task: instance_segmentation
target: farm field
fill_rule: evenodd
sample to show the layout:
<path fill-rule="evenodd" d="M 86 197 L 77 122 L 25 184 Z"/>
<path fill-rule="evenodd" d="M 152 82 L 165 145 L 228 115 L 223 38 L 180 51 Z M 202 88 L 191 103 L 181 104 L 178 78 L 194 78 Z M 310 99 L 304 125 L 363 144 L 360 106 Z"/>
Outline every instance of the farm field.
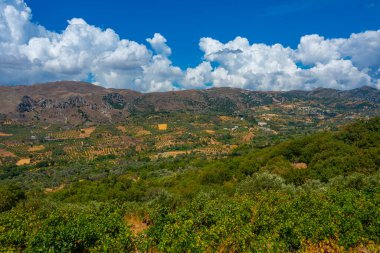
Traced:
<path fill-rule="evenodd" d="M 296 109 L 294 105 L 284 105 L 280 114 L 277 107 L 264 106 L 253 112 L 237 115 L 198 115 L 194 116 L 184 113 L 158 114 L 153 117 L 142 118 L 142 116 L 131 117 L 122 124 L 106 124 L 86 126 L 34 125 L 32 127 L 19 125 L 11 125 L 7 124 L 0 126 L 0 142 L 4 151 L 0 162 L 10 164 L 18 162 L 4 157 L 13 157 L 21 159 L 29 159 L 29 164 L 35 164 L 53 161 L 77 161 L 81 160 L 90 161 L 105 156 L 115 156 L 115 160 L 128 158 L 133 160 L 146 159 L 155 159 L 180 155 L 192 155 L 196 153 L 201 156 L 212 158 L 230 155 L 242 146 L 249 147 L 261 147 L 281 141 L 293 136 L 331 129 L 335 129 L 350 120 L 345 113 L 321 119 L 318 115 L 310 116 L 302 111 L 296 116 L 288 116 L 290 110 Z M 363 118 L 368 116 L 357 114 Z"/>
<path fill-rule="evenodd" d="M 380 118 L 363 117 L 355 120 L 341 116 L 322 118 L 299 115 L 295 118 L 279 113 L 272 113 L 273 108 L 267 107 L 246 115 L 193 115 L 178 113 L 128 117 L 124 122 L 78 126 L 60 125 L 2 125 L 0 141 L 0 191 L 2 198 L 0 202 L 0 247 L 4 252 L 23 249 L 48 251 L 54 248 L 76 251 L 84 249 L 99 253 L 102 247 L 111 247 L 112 251 L 157 252 L 175 252 L 179 249 L 204 252 L 254 252 L 271 251 L 290 252 L 320 252 L 327 249 L 331 252 L 376 252 L 380 251 L 379 232 L 379 205 L 377 196 L 380 192 L 379 169 Z"/>

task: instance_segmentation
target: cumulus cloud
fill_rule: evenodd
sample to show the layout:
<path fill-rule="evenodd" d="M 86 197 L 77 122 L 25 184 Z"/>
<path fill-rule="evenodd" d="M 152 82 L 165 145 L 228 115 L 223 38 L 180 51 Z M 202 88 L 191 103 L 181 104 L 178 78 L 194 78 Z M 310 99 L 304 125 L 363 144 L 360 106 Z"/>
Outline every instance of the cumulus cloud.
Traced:
<path fill-rule="evenodd" d="M 350 58 L 353 63 L 360 68 L 380 68 L 380 30 L 375 31 L 368 31 L 361 33 L 356 34 L 352 34 L 349 39 L 345 40 L 340 50 L 342 56 Z"/>
<path fill-rule="evenodd" d="M 298 46 L 296 55 L 297 59 L 301 61 L 302 63 L 306 65 L 318 63 L 327 63 L 332 60 L 338 59 L 342 56 L 339 52 L 339 48 L 345 40 L 340 39 L 334 40 L 325 40 L 325 38 L 321 36 L 315 34 L 313 35 L 307 35 L 302 37 Z"/>
<path fill-rule="evenodd" d="M 325 87 L 341 89 L 350 89 L 365 85 L 378 86 L 377 74 L 380 62 L 380 30 L 377 31 L 368 31 L 352 35 L 346 39 L 327 39 L 316 34 L 303 36 L 300 40 L 298 47 L 294 49 L 277 44 L 272 45 L 258 44 L 252 44 L 245 38 L 238 37 L 226 43 L 210 38 L 201 38 L 199 45 L 204 54 L 204 59 L 216 66 L 209 74 L 212 78 L 208 80 L 215 86 L 227 86 L 258 90 L 280 90 L 303 89 L 313 89 L 319 87 Z M 199 73 L 201 77 L 207 75 L 206 73 Z"/>
<path fill-rule="evenodd" d="M 380 87 L 380 30 L 353 34 L 348 38 L 328 39 L 316 34 L 303 36 L 295 49 L 278 44 L 271 45 L 251 43 L 246 38 L 238 37 L 228 42 L 224 43 L 212 38 L 201 38 L 199 44 L 200 50 L 204 53 L 203 60 L 198 66 L 184 70 L 174 65 L 170 59 L 172 52 L 165 37 L 158 33 L 147 39 L 145 44 L 121 38 L 113 29 L 102 29 L 89 24 L 81 18 L 74 18 L 68 21 L 67 27 L 60 33 L 52 32 L 32 22 L 32 12 L 23 0 L 0 0 L 0 84 L 29 84 L 39 82 L 59 80 L 87 80 L 89 75 L 95 83 L 108 87 L 135 89 L 146 92 L 193 88 L 219 87 L 224 86 L 261 90 L 311 89 L 321 87 L 348 89 L 366 85 Z"/>
<path fill-rule="evenodd" d="M 205 88 L 211 81 L 211 75 L 212 67 L 210 63 L 206 61 L 198 65 L 197 67 L 193 68 L 188 68 L 185 73 L 184 80 L 183 78 L 182 83 L 185 87 L 190 88 Z"/>
<path fill-rule="evenodd" d="M 155 51 L 158 55 L 159 54 L 167 56 L 170 56 L 172 52 L 171 53 L 171 48 L 167 46 L 166 42 L 167 42 L 166 38 L 161 35 L 162 34 L 156 33 L 155 33 L 153 38 L 148 38 L 147 40 L 151 46 Z"/>
<path fill-rule="evenodd" d="M 0 3 L 0 83 L 5 84 L 26 84 L 56 80 L 86 80 L 90 74 L 97 83 L 107 87 L 128 88 L 144 91 L 153 91 L 170 90 L 177 80 L 182 77 L 182 72 L 178 67 L 174 67 L 167 57 L 171 55 L 171 50 L 166 44 L 166 39 L 157 32 L 152 39 L 147 39 L 153 50 L 148 49 L 146 45 L 120 38 L 112 29 L 103 29 L 90 25 L 80 18 L 74 18 L 68 21 L 68 25 L 65 30 L 60 33 L 49 32 L 44 28 L 31 22 L 31 11 L 22 0 L 7 0 Z"/>

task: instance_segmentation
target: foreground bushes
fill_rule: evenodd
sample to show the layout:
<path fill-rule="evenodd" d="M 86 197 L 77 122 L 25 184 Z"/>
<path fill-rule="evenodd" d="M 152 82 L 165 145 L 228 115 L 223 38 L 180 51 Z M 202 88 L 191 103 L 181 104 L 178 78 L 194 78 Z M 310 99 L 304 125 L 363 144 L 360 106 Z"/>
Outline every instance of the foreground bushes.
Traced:
<path fill-rule="evenodd" d="M 123 216 L 121 210 L 111 205 L 71 205 L 57 206 L 46 203 L 39 203 L 30 203 L 26 206 L 20 206 L 7 213 L 3 213 L 0 217 L 0 227 L 2 231 L 0 235 L 0 244 L 3 248 L 8 250 L 15 249 L 30 252 L 81 252 L 85 251 L 98 252 L 110 251 L 113 252 L 121 252 L 132 251 L 134 248 L 132 242 L 132 234 L 129 228 L 123 221 Z"/>
<path fill-rule="evenodd" d="M 17 177 L 0 187 L 0 252 L 24 251 L 31 252 L 153 252 L 302 252 L 334 250 L 339 252 L 351 249 L 357 251 L 380 252 L 380 174 L 379 119 L 350 126 L 336 133 L 317 134 L 253 152 L 243 156 L 219 161 L 197 159 L 175 160 L 171 163 L 144 163 L 142 167 L 123 174 L 105 173 L 103 168 L 98 168 L 103 175 L 73 182 L 55 192 L 47 193 L 37 187 L 31 189 L 16 187 Z M 304 163 L 308 168 L 295 168 L 294 163 Z M 88 165 L 84 171 L 95 171 Z M 74 170 L 81 170 L 80 164 Z"/>
<path fill-rule="evenodd" d="M 316 243 L 330 239 L 336 245 L 347 249 L 356 245 L 374 242 L 379 244 L 380 222 L 380 200 L 375 198 L 380 192 L 380 181 L 377 175 L 376 179 L 357 174 L 348 178 L 337 178 L 328 184 L 321 184 L 317 182 L 311 182 L 301 188 L 285 184 L 283 178 L 265 173 L 254 175 L 238 184 L 235 197 L 229 197 L 217 192 L 201 193 L 188 204 L 172 212 L 161 212 L 154 217 L 160 217 L 150 229 L 148 233 L 153 245 L 162 251 L 169 252 L 187 251 L 194 252 L 232 252 L 279 252 L 298 251 L 307 247 L 307 242 Z M 349 182 L 358 181 L 361 186 L 360 190 L 356 188 Z"/>
<path fill-rule="evenodd" d="M 79 204 L 63 203 L 31 198 L 21 202 L 14 209 L 0 213 L 0 245 L 6 250 L 16 249 L 28 252 L 120 252 L 133 251 L 137 248 L 141 251 L 157 250 L 161 252 L 203 252 L 207 251 L 236 252 L 277 252 L 300 251 L 327 240 L 330 246 L 348 248 L 368 244 L 379 245 L 380 223 L 380 177 L 379 172 L 373 175 L 355 174 L 348 177 L 338 177 L 331 179 L 328 184 L 317 181 L 308 181 L 302 186 L 288 185 L 282 177 L 267 173 L 255 173 L 233 186 L 230 193 L 218 187 L 211 191 L 202 191 L 189 200 L 179 198 L 163 190 L 150 200 L 139 204 L 117 203 L 108 202 L 101 204 L 94 202 Z M 128 215 L 142 215 L 147 230 L 139 231 L 146 236 L 131 233 L 131 224 L 124 218 Z"/>

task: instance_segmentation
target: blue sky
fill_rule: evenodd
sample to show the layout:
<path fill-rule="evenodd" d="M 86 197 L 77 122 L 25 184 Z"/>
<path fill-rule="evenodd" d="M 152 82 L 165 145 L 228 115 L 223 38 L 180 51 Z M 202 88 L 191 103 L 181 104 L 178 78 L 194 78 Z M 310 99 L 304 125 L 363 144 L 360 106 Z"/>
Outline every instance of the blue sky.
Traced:
<path fill-rule="evenodd" d="M 299 42 L 301 36 L 308 34 L 317 34 L 329 38 L 347 37 L 352 33 L 362 32 L 368 30 L 376 30 L 380 28 L 380 1 L 376 0 L 301 0 L 285 1 L 263 0 L 162 0 L 132 0 L 115 0 L 109 1 L 85 0 L 46 1 L 36 0 L 26 0 L 27 5 L 33 10 L 33 20 L 43 25 L 47 28 L 58 32 L 66 28 L 68 20 L 75 17 L 83 18 L 90 24 L 105 28 L 111 27 L 122 37 L 141 42 L 158 32 L 165 36 L 173 52 L 172 61 L 183 68 L 194 66 L 199 62 L 203 55 L 198 47 L 199 37 L 211 37 L 224 42 L 231 40 L 238 36 L 246 37 L 252 42 L 269 44 L 280 43 L 286 46 L 296 47 Z"/>
<path fill-rule="evenodd" d="M 0 85 L 12 85 L 64 80 L 90 81 L 103 87 L 126 88 L 146 92 L 185 89 L 203 89 L 211 87 L 232 87 L 255 90 L 289 90 L 296 89 L 307 90 L 323 87 L 342 89 L 351 89 L 366 85 L 380 88 L 380 0 L 308 0 L 278 1 L 270 0 L 250 1 L 246 0 L 172 1 L 165 0 L 127 1 L 68 0 L 64 1 L 18 0 L 0 0 Z"/>

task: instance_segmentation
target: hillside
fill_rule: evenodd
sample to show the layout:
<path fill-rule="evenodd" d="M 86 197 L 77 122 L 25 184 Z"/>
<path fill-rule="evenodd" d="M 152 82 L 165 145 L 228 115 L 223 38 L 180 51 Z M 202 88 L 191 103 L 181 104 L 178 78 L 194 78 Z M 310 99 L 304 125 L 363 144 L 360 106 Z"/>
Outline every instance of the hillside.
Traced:
<path fill-rule="evenodd" d="M 296 137 L 288 136 L 289 140 L 265 147 L 241 145 L 231 153 L 215 157 L 194 153 L 177 157 L 169 156 L 151 160 L 143 156 L 144 151 L 103 156 L 88 160 L 84 158 L 63 160 L 64 146 L 81 144 L 85 147 L 104 139 L 113 142 L 116 134 L 130 135 L 126 128 L 119 132 L 107 126 L 85 138 L 78 140 L 65 139 L 38 143 L 45 145 L 54 159 L 20 166 L 12 165 L 0 166 L 0 248 L 4 251 L 48 252 L 56 250 L 70 252 L 227 252 L 379 252 L 380 182 L 380 117 L 359 121 L 341 127 L 338 131 L 327 131 Z M 11 135 L 3 136 L 14 152 L 26 152 L 20 150 L 28 135 L 19 126 Z M 195 139 L 199 129 L 193 127 L 191 139 Z M 37 141 L 28 149 L 33 148 L 33 152 L 40 150 Z M 150 147 L 152 139 L 140 139 L 146 142 Z"/>
<path fill-rule="evenodd" d="M 77 125 L 87 123 L 121 122 L 130 115 L 175 112 L 194 112 L 198 113 L 207 112 L 230 114 L 239 114 L 255 110 L 260 106 L 295 106 L 299 107 L 308 106 L 323 107 L 324 110 L 350 110 L 358 113 L 362 111 L 367 115 L 379 115 L 380 91 L 369 86 L 347 91 L 343 91 L 328 89 L 318 89 L 311 91 L 268 92 L 252 91 L 230 88 L 214 88 L 206 90 L 191 90 L 156 93 L 141 93 L 129 90 L 109 89 L 83 82 L 71 82 L 67 81 L 32 85 L 33 86 L 0 86 L 0 122 L 11 121 L 24 123 L 63 124 Z"/>

